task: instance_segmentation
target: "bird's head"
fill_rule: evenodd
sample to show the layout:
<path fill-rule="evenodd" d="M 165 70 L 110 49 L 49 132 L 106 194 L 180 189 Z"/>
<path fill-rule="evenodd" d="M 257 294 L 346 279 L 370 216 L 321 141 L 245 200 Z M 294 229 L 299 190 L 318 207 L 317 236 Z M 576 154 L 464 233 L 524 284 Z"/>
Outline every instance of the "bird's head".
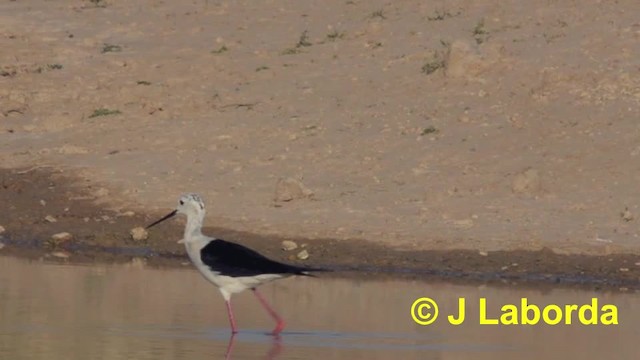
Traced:
<path fill-rule="evenodd" d="M 197 194 L 193 193 L 189 193 L 181 196 L 176 209 L 177 213 L 183 214 L 187 216 L 195 216 L 199 217 L 204 216 L 205 210 L 205 206 L 203 201 L 201 197 Z"/>
<path fill-rule="evenodd" d="M 189 193 L 181 196 L 178 202 L 178 204 L 175 210 L 158 220 L 147 226 L 147 229 L 152 227 L 178 214 L 182 214 L 186 215 L 188 219 L 192 218 L 195 219 L 199 219 L 201 222 L 204 218 L 205 212 L 205 208 L 204 203 L 201 197 L 197 194 L 193 193 Z"/>

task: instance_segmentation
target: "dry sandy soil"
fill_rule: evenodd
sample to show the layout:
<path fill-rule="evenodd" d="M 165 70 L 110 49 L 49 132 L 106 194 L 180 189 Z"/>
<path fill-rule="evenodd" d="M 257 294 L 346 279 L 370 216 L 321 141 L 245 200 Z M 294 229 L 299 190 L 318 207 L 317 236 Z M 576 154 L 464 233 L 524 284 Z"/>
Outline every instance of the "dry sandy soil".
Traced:
<path fill-rule="evenodd" d="M 0 165 L 6 169 L 64 169 L 66 176 L 91 193 L 95 203 L 116 211 L 132 210 L 156 215 L 171 209 L 181 192 L 199 192 L 208 203 L 208 223 L 217 227 L 264 236 L 349 241 L 360 239 L 402 250 L 550 250 L 558 254 L 640 254 L 640 122 L 639 1 L 358 1 L 24 1 L 5 1 L 0 4 Z"/>

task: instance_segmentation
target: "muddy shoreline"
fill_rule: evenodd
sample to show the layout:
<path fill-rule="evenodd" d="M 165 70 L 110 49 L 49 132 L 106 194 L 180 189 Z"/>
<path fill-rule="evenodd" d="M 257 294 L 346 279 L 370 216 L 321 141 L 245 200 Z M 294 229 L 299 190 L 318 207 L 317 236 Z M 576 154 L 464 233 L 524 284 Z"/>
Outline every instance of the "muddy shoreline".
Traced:
<path fill-rule="evenodd" d="M 149 239 L 142 242 L 134 242 L 129 235 L 130 228 L 147 224 L 162 214 L 128 210 L 98 201 L 104 190 L 62 171 L 45 168 L 0 170 L 0 200 L 5 210 L 0 215 L 0 224 L 5 230 L 0 239 L 4 246 L 0 251 L 0 255 L 16 256 L 49 261 L 73 263 L 121 263 L 130 262 L 154 266 L 184 267 L 189 265 L 181 244 L 175 241 L 181 238 L 182 221 L 173 221 L 151 232 Z M 353 276 L 365 278 L 374 274 L 378 277 L 396 277 L 442 281 L 523 284 L 555 284 L 593 288 L 628 289 L 640 289 L 640 256 L 632 254 L 585 255 L 557 254 L 550 250 L 531 251 L 525 250 L 483 252 L 468 250 L 448 250 L 404 251 L 361 240 L 305 239 L 288 239 L 307 246 L 310 256 L 307 260 L 297 260 L 294 253 L 281 250 L 281 239 L 208 226 L 207 233 L 252 247 L 272 258 L 293 263 L 325 267 L 336 271 L 330 276 Z M 72 240 L 58 244 L 50 242 L 51 235 L 65 231 L 74 235 Z M 47 216 L 54 217 L 54 222 L 46 221 Z"/>

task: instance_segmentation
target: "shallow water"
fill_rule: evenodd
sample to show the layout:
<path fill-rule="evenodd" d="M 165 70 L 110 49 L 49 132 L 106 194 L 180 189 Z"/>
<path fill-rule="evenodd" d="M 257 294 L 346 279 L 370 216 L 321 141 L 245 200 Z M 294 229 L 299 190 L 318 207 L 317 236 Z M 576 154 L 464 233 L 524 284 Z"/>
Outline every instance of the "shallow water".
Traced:
<path fill-rule="evenodd" d="M 0 256 L 0 359 L 224 359 L 231 341 L 230 359 L 468 359 L 536 359 L 543 358 L 588 359 L 602 358 L 635 359 L 638 355 L 636 328 L 640 321 L 640 297 L 636 294 L 582 291 L 573 289 L 526 289 L 515 287 L 469 286 L 414 281 L 293 278 L 262 286 L 262 293 L 288 322 L 285 331 L 278 339 L 265 333 L 274 325 L 250 292 L 237 295 L 232 299 L 241 333 L 231 339 L 223 301 L 217 290 L 191 269 L 151 269 L 136 263 L 114 266 L 79 266 L 47 264 Z M 479 325 L 478 298 L 487 298 L 488 318 L 499 317 L 501 304 L 518 303 L 523 296 L 538 305 L 590 303 L 594 296 L 601 305 L 607 303 L 617 305 L 619 325 L 581 325 L 575 314 L 572 325 Z M 430 296 L 440 304 L 440 315 L 436 322 L 427 326 L 417 325 L 411 318 L 410 309 L 414 299 Z M 467 305 L 466 322 L 455 327 L 447 322 L 447 314 L 457 314 L 458 297 L 466 297 Z"/>

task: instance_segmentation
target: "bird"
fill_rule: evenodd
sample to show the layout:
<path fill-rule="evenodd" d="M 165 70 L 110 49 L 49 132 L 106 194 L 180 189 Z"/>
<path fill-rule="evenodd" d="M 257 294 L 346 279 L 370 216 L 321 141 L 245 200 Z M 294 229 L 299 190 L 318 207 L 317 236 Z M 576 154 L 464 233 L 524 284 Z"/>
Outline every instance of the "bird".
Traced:
<path fill-rule="evenodd" d="M 231 304 L 231 295 L 250 289 L 267 312 L 277 324 L 271 334 L 276 335 L 281 333 L 285 326 L 285 322 L 269 304 L 256 287 L 269 282 L 295 275 L 302 276 L 313 276 L 312 272 L 327 271 L 326 269 L 296 266 L 287 264 L 272 260 L 249 248 L 236 243 L 204 235 L 202 229 L 206 211 L 204 202 L 198 194 L 189 193 L 181 196 L 175 210 L 145 227 L 148 229 L 179 214 L 185 215 L 187 219 L 183 239 L 178 242 L 184 244 L 189 258 L 205 279 L 217 286 L 225 301 L 227 312 L 232 334 L 236 334 L 238 329 Z"/>

